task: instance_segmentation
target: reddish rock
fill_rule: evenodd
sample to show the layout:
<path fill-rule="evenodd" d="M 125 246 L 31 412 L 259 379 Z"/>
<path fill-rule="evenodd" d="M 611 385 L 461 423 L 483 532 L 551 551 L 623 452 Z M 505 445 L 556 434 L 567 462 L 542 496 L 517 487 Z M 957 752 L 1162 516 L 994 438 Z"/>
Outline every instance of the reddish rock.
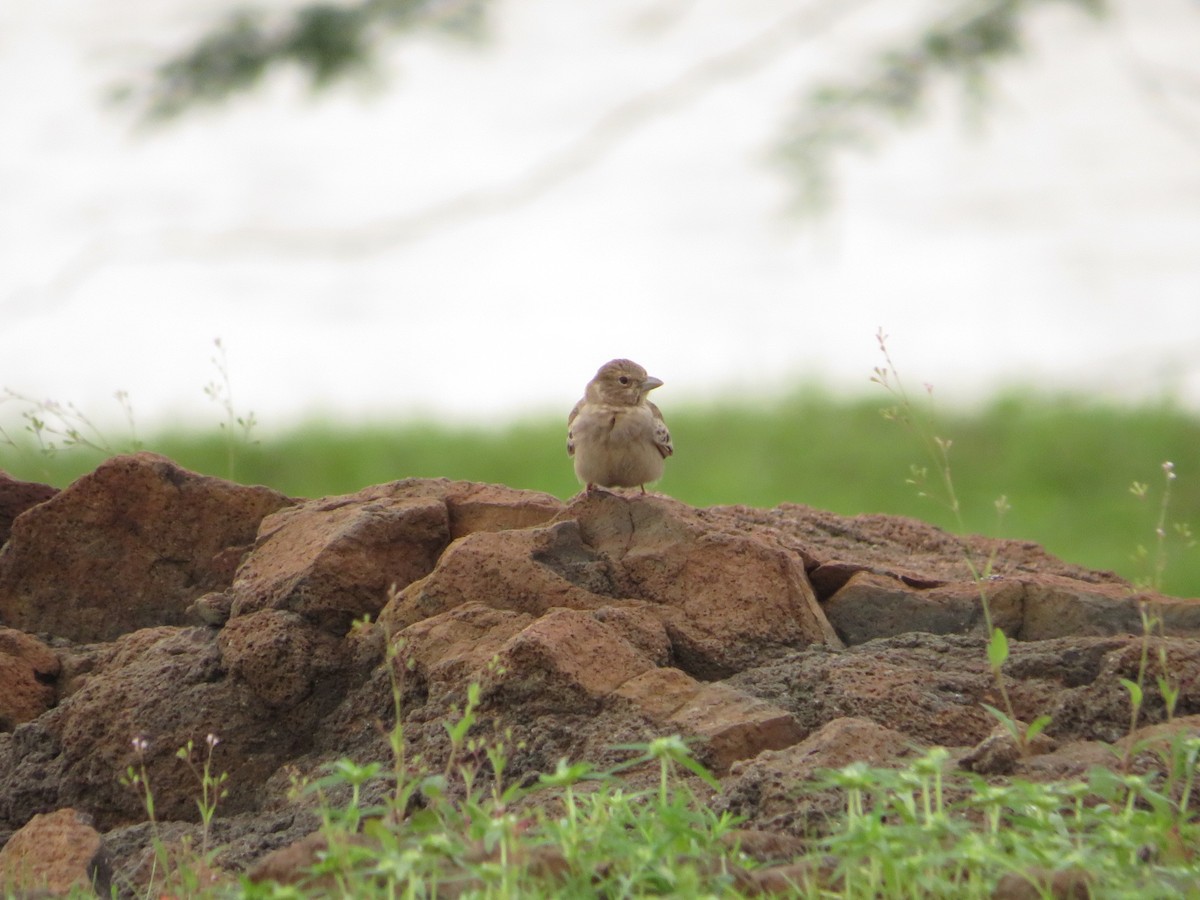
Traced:
<path fill-rule="evenodd" d="M 632 678 L 652 668 L 652 664 L 616 631 L 584 611 L 556 608 L 538 619 L 507 641 L 497 655 L 499 667 L 483 678 L 484 694 L 489 704 L 543 711 L 574 711 L 595 708 L 597 702 Z"/>
<path fill-rule="evenodd" d="M 381 613 L 391 591 L 399 591 L 430 573 L 451 540 L 469 535 L 527 528 L 545 522 L 562 509 L 561 502 L 548 495 L 491 485 L 435 479 L 409 479 L 363 489 L 354 494 L 308 501 L 263 520 L 254 550 L 229 591 L 203 598 L 196 610 L 203 619 L 215 624 L 265 608 L 288 609 L 335 633 L 344 633 L 352 621 Z M 418 619 L 400 620 L 393 615 L 385 627 L 394 632 Z"/>
<path fill-rule="evenodd" d="M 139 821 L 145 816 L 142 793 L 117 782 L 130 766 L 146 768 L 160 818 L 195 820 L 198 783 L 195 772 L 178 759 L 177 752 L 191 741 L 198 755 L 204 753 L 207 734 L 220 738 L 213 757 L 214 771 L 228 773 L 228 797 L 220 804 L 225 815 L 255 810 L 266 799 L 261 787 L 280 766 L 312 750 L 320 721 L 341 702 L 347 688 L 349 663 L 337 669 L 333 660 L 335 639 L 290 614 L 273 611 L 257 623 L 260 639 L 249 629 L 236 629 L 227 636 L 210 628 L 160 628 L 135 631 L 110 645 L 76 691 L 46 717 L 61 760 L 63 775 L 57 791 L 60 801 L 88 811 L 102 827 Z M 145 739 L 146 747 L 140 751 L 131 743 L 136 736 Z M 271 664 L 277 665 L 278 680 L 270 679 Z"/>
<path fill-rule="evenodd" d="M 914 633 L 854 646 L 839 654 L 812 650 L 738 675 L 727 683 L 788 709 L 809 730 L 843 715 L 863 716 L 885 725 L 901 724 L 905 731 L 922 742 L 952 746 L 977 744 L 990 733 L 996 721 L 981 704 L 1003 705 L 987 662 L 986 645 L 981 636 L 944 636 Z M 1046 733 L 1058 740 L 1117 740 L 1129 726 L 1129 700 L 1120 678 L 1136 679 L 1142 641 L 1136 636 L 1103 638 L 1065 638 L 1033 642 L 1009 641 L 1009 659 L 1002 670 L 1016 717 L 1027 722 L 1046 714 L 1054 720 Z M 1165 641 L 1169 657 L 1168 668 L 1180 690 L 1177 715 L 1200 712 L 1200 642 L 1171 637 Z M 1151 666 L 1142 720 L 1155 723 L 1165 717 L 1164 703 L 1152 683 L 1157 664 Z M 1151 642 L 1151 659 L 1157 654 Z"/>
<path fill-rule="evenodd" d="M 268 488 L 247 487 L 188 472 L 163 457 L 148 453 L 112 458 L 51 499 L 26 511 L 14 522 L 11 537 L 0 553 L 0 621 L 25 631 L 44 632 L 82 642 L 106 640 L 143 627 L 184 622 L 187 605 L 202 594 L 227 587 L 232 575 L 230 560 L 251 544 L 261 518 L 291 501 Z"/>
<path fill-rule="evenodd" d="M 610 604 L 621 594 L 611 562 L 582 543 L 577 524 L 567 520 L 551 526 L 503 532 L 477 532 L 456 541 L 445 552 L 429 576 L 406 587 L 380 614 L 380 624 L 394 633 L 424 619 L 435 616 L 471 601 L 538 617 L 553 608 L 594 609 Z"/>
<path fill-rule="evenodd" d="M 653 604 L 642 601 L 623 601 L 621 605 L 603 606 L 591 612 L 595 619 L 607 625 L 622 636 L 641 654 L 657 666 L 667 666 L 670 662 L 672 650 L 670 638 L 658 612 Z"/>
<path fill-rule="evenodd" d="M 701 679 L 721 678 L 775 655 L 815 643 L 840 644 L 816 601 L 799 556 L 769 536 L 761 537 L 731 525 L 725 516 L 708 514 L 667 498 L 648 496 L 628 497 L 602 492 L 580 495 L 563 515 L 576 518 L 585 544 L 613 561 L 624 594 L 658 605 L 672 641 L 672 664 Z"/>
<path fill-rule="evenodd" d="M 1101 584 L 1093 585 L 1059 576 L 1040 574 L 1024 579 L 1023 618 L 1018 636 L 1023 640 L 1033 641 L 1072 636 L 1095 636 L 1142 633 L 1144 629 L 1142 613 L 1157 616 L 1162 624 L 1154 632 L 1177 636 L 1200 637 L 1200 599 L 1170 598 L 1155 594 L 1136 593 L 1126 584 Z"/>
<path fill-rule="evenodd" d="M 336 893 L 339 887 L 338 878 L 331 874 L 313 874 L 313 868 L 319 864 L 329 849 L 328 835 L 320 831 L 315 831 L 292 843 L 268 853 L 251 868 L 247 875 L 249 881 L 256 884 L 269 883 L 284 885 L 301 885 L 310 891 Z M 358 848 L 377 848 L 376 843 L 364 835 L 354 835 L 348 838 L 348 843 Z"/>
<path fill-rule="evenodd" d="M 500 531 L 534 527 L 548 522 L 563 509 L 562 501 L 547 493 L 510 488 L 504 485 L 451 480 L 444 478 L 409 478 L 368 487 L 342 498 L 325 498 L 317 503 L 340 499 L 355 503 L 366 503 L 382 500 L 403 500 L 432 499 L 443 503 L 447 507 L 451 538 L 456 539 L 478 531 Z"/>
<path fill-rule="evenodd" d="M 57 699 L 56 685 L 61 666 L 58 656 L 46 645 L 32 636 L 16 630 L 0 627 L 0 703 L 0 732 L 10 731 L 18 724 L 33 720 L 52 707 Z"/>
<path fill-rule="evenodd" d="M 716 775 L 724 775 L 735 762 L 756 757 L 761 751 L 779 749 L 797 743 L 804 736 L 800 726 L 787 711 L 720 683 L 701 684 L 677 669 L 663 668 L 650 670 L 624 683 L 614 694 L 633 703 L 665 731 L 703 739 L 703 760 Z"/>
<path fill-rule="evenodd" d="M 425 619 L 406 628 L 393 638 L 403 668 L 412 672 L 433 690 L 450 691 L 459 690 L 473 679 L 481 677 L 489 663 L 511 638 L 535 621 L 531 615 L 504 610 L 496 610 L 477 602 L 469 602 L 442 614 Z"/>
<path fill-rule="evenodd" d="M 992 894 L 992 900 L 1080 900 L 1091 900 L 1095 895 L 1092 889 L 1096 879 L 1091 872 L 1077 867 L 1055 870 L 1050 870 L 1043 867 L 1030 867 L 1021 871 L 1009 872 L 1002 876 Z"/>
<path fill-rule="evenodd" d="M 701 515 L 682 504 L 660 498 L 599 493 L 576 500 L 552 526 L 499 533 L 476 533 L 454 543 L 442 556 L 432 574 L 406 588 L 381 614 L 381 622 L 393 632 L 472 600 L 536 616 L 554 607 L 589 610 L 637 606 L 645 639 L 659 641 L 653 618 L 663 627 L 670 646 L 670 662 L 701 677 L 718 677 L 784 650 L 837 639 L 814 600 L 799 559 L 780 547 L 706 523 Z M 607 613 L 634 624 L 630 613 Z M 666 661 L 659 650 L 651 651 L 657 661 Z"/>
<path fill-rule="evenodd" d="M 703 511 L 708 515 L 728 519 L 764 538 L 769 535 L 801 556 L 822 601 L 831 597 L 858 570 L 888 576 L 916 588 L 931 588 L 945 584 L 973 582 L 975 572 L 983 571 L 990 559 L 989 575 L 1019 577 L 1034 573 L 1060 576 L 1088 584 L 1112 584 L 1128 587 L 1127 583 L 1112 572 L 1098 571 L 1061 561 L 1035 543 L 953 534 L 913 518 L 875 514 L 844 516 L 798 504 L 783 504 L 767 511 L 740 506 L 718 507 Z"/>
<path fill-rule="evenodd" d="M 539 492 L 513 489 L 503 485 L 466 482 L 445 482 L 444 500 L 449 511 L 451 536 L 456 539 L 479 531 L 501 531 L 534 527 L 547 523 L 563 510 L 563 502 L 552 495 Z M 444 481 L 438 480 L 435 485 L 442 485 Z"/>
<path fill-rule="evenodd" d="M 392 723 L 399 717 L 408 757 L 438 771 L 450 758 L 447 730 L 470 682 L 481 682 L 484 697 L 471 736 L 505 735 L 508 784 L 529 783 L 564 757 L 609 767 L 628 761 L 631 751 L 613 748 L 673 733 L 696 739 L 697 752 L 726 783 L 717 806 L 748 816 L 763 862 L 788 863 L 786 835 L 806 834 L 845 806 L 838 790 L 797 791 L 819 769 L 855 763 L 901 766 L 921 744 L 953 746 L 951 758 L 982 771 L 1038 779 L 1075 777 L 1127 755 L 1131 772 L 1162 772 L 1161 750 L 1170 738 L 1200 732 L 1200 642 L 1195 639 L 1196 602 L 1153 597 L 1145 609 L 1182 637 L 1141 638 L 1141 602 L 1119 578 L 1062 563 L 1031 544 L 958 538 L 916 521 L 879 516 L 841 517 L 802 507 L 694 509 L 665 497 L 595 492 L 565 504 L 545 495 L 447 480 L 410 479 L 291 506 L 278 495 L 191 475 L 152 455 L 113 460 L 52 499 L 21 513 L 0 559 L 0 617 L 15 615 L 51 633 L 50 649 L 22 632 L 0 630 L 0 715 L 25 723 L 0 735 L 0 833 L 21 827 L 37 812 L 68 806 L 93 813 L 120 861 L 122 884 L 140 884 L 130 873 L 149 860 L 141 795 L 116 781 L 131 765 L 149 776 L 164 842 L 197 836 L 196 774 L 175 755 L 190 739 L 198 763 L 207 733 L 219 735 L 212 766 L 230 777 L 217 816 L 222 868 L 235 872 L 314 829 L 315 816 L 287 800 L 293 774 L 318 777 L 334 760 L 387 761 Z M 995 617 L 1012 637 L 1002 677 L 1018 718 L 1053 717 L 1046 734 L 1058 747 L 1032 756 L 1015 753 L 981 704 L 1000 705 L 967 558 L 981 562 L 993 554 L 996 579 L 986 582 Z M 834 869 L 822 863 L 733 873 L 744 892 L 836 889 Z M 1148 661 L 1139 738 L 1152 748 L 1109 746 L 1129 730 L 1129 697 L 1120 680 L 1137 678 L 1143 654 Z M 1154 679 L 1162 674 L 1180 691 L 1172 723 Z M 651 766 L 624 770 L 632 791 L 658 777 Z M 190 616 L 216 627 L 140 626 Z M 363 800 L 376 803 L 389 786 L 371 781 Z M 135 734 L 149 740 L 140 754 L 130 743 Z"/>
<path fill-rule="evenodd" d="M 7 896 L 35 896 L 44 891 L 48 896 L 59 896 L 74 891 L 93 890 L 102 897 L 108 895 L 111 877 L 109 862 L 102 838 L 86 817 L 68 807 L 51 813 L 36 815 L 13 835 L 0 851 L 0 894 Z"/>
<path fill-rule="evenodd" d="M 288 710 L 310 697 L 321 680 L 345 668 L 344 645 L 339 639 L 312 625 L 297 613 L 268 609 L 233 619 L 219 632 L 218 640 L 222 663 L 228 677 L 242 681 L 257 700 L 270 707 Z"/>
<path fill-rule="evenodd" d="M 717 805 L 719 809 L 747 817 L 747 826 L 804 835 L 817 820 L 838 812 L 845 802 L 835 791 L 813 789 L 810 784 L 824 769 L 838 769 L 859 762 L 872 766 L 895 766 L 914 753 L 913 740 L 906 734 L 860 718 L 844 718 L 833 720 L 800 742 L 780 750 L 766 750 L 752 760 L 734 764 Z"/>
<path fill-rule="evenodd" d="M 666 667 L 652 669 L 625 682 L 614 692 L 615 696 L 631 703 L 642 713 L 657 723 L 666 723 L 673 715 L 696 697 L 704 685 L 677 668 Z"/>
<path fill-rule="evenodd" d="M 8 540 L 12 524 L 16 517 L 28 509 L 50 499 L 58 493 L 58 489 L 51 486 L 34 482 L 27 482 L 12 478 L 6 473 L 0 470 L 0 546 Z"/>
<path fill-rule="evenodd" d="M 958 763 L 962 768 L 984 775 L 1011 775 L 1022 760 L 1053 752 L 1057 747 L 1057 742 L 1043 733 L 1038 733 L 1031 738 L 1027 736 L 1028 723 L 1017 721 L 1013 723 L 1023 736 L 1020 740 L 1006 724 L 998 722 L 989 735 L 966 754 Z"/>
<path fill-rule="evenodd" d="M 860 570 L 850 575 L 844 584 L 823 604 L 824 612 L 845 643 L 854 644 L 915 631 L 943 634 L 987 633 L 980 591 L 988 597 L 993 624 L 1012 636 L 1028 642 L 1070 636 L 1096 636 L 1141 633 L 1143 610 L 1159 618 L 1162 632 L 1173 635 L 1200 635 L 1200 601 L 1134 593 L 1127 584 L 1091 583 L 1052 574 L 1001 576 L 977 584 L 972 581 L 917 587 L 894 577 Z"/>
<path fill-rule="evenodd" d="M 987 597 L 993 625 L 1013 634 L 1021 630 L 1024 593 L 1023 585 L 1015 581 L 1001 579 L 982 583 L 962 582 L 926 589 L 916 589 L 893 577 L 861 571 L 854 574 L 823 606 L 824 612 L 842 640 L 849 645 L 916 631 L 937 634 L 987 633 L 982 596 Z"/>
<path fill-rule="evenodd" d="M 450 539 L 448 511 L 439 499 L 422 497 L 362 499 L 352 495 L 308 502 L 267 517 L 262 523 L 254 551 L 239 570 L 232 589 L 232 617 L 241 616 L 269 608 L 292 611 L 335 633 L 344 634 L 354 619 L 376 615 L 385 604 L 390 586 L 401 588 L 429 572 Z"/>

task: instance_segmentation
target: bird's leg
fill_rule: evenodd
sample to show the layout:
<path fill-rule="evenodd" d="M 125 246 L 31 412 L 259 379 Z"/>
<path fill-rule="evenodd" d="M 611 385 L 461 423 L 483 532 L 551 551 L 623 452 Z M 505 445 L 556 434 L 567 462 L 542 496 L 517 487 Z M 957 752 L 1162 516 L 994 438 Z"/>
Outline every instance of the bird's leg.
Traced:
<path fill-rule="evenodd" d="M 647 493 L 643 483 L 643 485 L 640 486 L 641 494 L 644 495 Z"/>

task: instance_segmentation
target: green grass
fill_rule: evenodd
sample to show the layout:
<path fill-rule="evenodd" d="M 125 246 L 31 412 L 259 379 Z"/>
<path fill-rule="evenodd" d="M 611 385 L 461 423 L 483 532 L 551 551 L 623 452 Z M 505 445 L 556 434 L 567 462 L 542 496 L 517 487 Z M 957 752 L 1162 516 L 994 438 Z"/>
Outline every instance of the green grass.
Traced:
<path fill-rule="evenodd" d="M 1139 544 L 1154 552 L 1163 460 L 1173 460 L 1177 470 L 1168 522 L 1200 523 L 1200 417 L 1167 403 L 1124 407 L 1086 398 L 1015 393 L 997 397 L 973 411 L 940 414 L 933 433 L 954 440 L 949 456 L 967 530 L 1040 543 L 1067 560 L 1137 579 L 1149 573 L 1132 558 Z M 665 407 L 677 450 L 658 489 L 693 505 L 734 504 L 769 507 L 785 501 L 803 503 L 843 514 L 886 513 L 910 515 L 950 528 L 955 517 L 906 482 L 911 464 L 928 464 L 916 439 L 900 425 L 879 415 L 890 399 L 884 394 L 842 400 L 818 389 L 804 389 L 772 402 L 751 404 L 726 400 L 704 407 Z M 565 420 L 554 418 L 524 420 L 507 427 L 470 429 L 425 422 L 349 426 L 312 422 L 248 446 L 235 441 L 232 471 L 236 480 L 269 485 L 296 497 L 352 492 L 368 485 L 410 476 L 435 476 L 495 482 L 569 497 L 578 490 L 564 447 Z M 231 467 L 225 432 L 214 428 L 204 432 L 172 432 L 143 437 L 142 444 L 198 471 L 228 477 Z M 102 454 L 74 449 L 51 456 L 0 444 L 0 466 L 17 476 L 62 485 L 96 465 Z M 1184 596 L 1200 596 L 1200 553 L 1170 533 L 1164 589 Z M 1003 493 L 1013 507 L 997 528 L 993 502 Z M 1128 492 L 1134 480 L 1150 484 L 1150 496 L 1142 501 Z"/>
<path fill-rule="evenodd" d="M 631 766 L 657 773 L 648 787 L 631 788 L 619 774 L 561 760 L 554 772 L 516 782 L 506 778 L 510 738 L 472 738 L 480 694 L 478 683 L 471 683 L 461 717 L 444 722 L 452 746 L 445 766 L 434 770 L 410 757 L 402 723 L 391 731 L 392 761 L 361 765 L 342 758 L 299 792 L 317 801 L 326 849 L 294 884 L 221 880 L 209 887 L 199 875 L 205 861 L 220 863 L 221 850 L 188 847 L 174 857 L 156 837 L 157 877 L 136 895 L 267 898 L 349 897 L 412 898 L 694 897 L 737 898 L 756 894 L 754 870 L 764 863 L 742 855 L 736 817 L 711 810 L 694 789 L 720 787 L 676 735 L 626 747 Z M 993 783 L 955 769 L 948 750 L 934 747 L 898 770 L 855 763 L 794 787 L 798 810 L 818 797 L 804 840 L 788 841 L 772 861 L 790 863 L 788 897 L 858 899 L 883 897 L 990 898 L 1004 877 L 1039 881 L 1066 872 L 1095 897 L 1170 896 L 1194 887 L 1198 868 L 1193 849 L 1200 834 L 1192 803 L 1200 742 L 1184 730 L 1166 746 L 1142 746 L 1145 775 L 1098 767 L 1082 778 L 1039 784 L 1015 778 Z M 131 766 L 128 784 L 142 794 L 150 821 L 155 822 L 150 787 Z M 385 785 L 383 801 L 372 808 L 361 800 L 370 781 Z M 211 817 L 224 794 L 209 789 L 199 807 Z M 219 787 L 206 762 L 200 781 Z M 329 800 L 335 793 L 349 798 L 340 805 Z M 189 761 L 191 746 L 178 754 Z"/>

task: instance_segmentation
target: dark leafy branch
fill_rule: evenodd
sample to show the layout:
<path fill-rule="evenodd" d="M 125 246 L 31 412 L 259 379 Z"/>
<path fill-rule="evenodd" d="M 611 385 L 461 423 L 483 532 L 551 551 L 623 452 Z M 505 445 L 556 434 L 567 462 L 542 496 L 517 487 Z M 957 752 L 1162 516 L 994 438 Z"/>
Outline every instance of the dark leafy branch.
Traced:
<path fill-rule="evenodd" d="M 969 0 L 940 21 L 931 24 L 911 46 L 881 51 L 861 79 L 822 84 L 811 90 L 785 126 L 777 156 L 783 165 L 795 178 L 798 206 L 805 211 L 826 206 L 830 199 L 831 171 L 834 155 L 845 148 L 875 146 L 892 126 L 909 124 L 922 114 L 935 82 L 942 79 L 958 82 L 969 104 L 976 109 L 986 100 L 995 64 L 1024 52 L 1028 14 L 1036 7 L 1065 2 L 1097 17 L 1105 11 L 1106 0 Z"/>
<path fill-rule="evenodd" d="M 271 68 L 293 63 L 307 73 L 314 89 L 321 89 L 346 76 L 367 71 L 378 57 L 381 43 L 395 34 L 422 29 L 436 29 L 467 38 L 476 38 L 482 33 L 486 0 L 364 0 L 352 5 L 319 3 L 303 6 L 283 18 L 255 10 L 238 11 L 185 52 L 158 65 L 146 96 L 138 99 L 148 120 L 171 119 L 197 105 L 218 103 L 255 86 Z M 124 96 L 138 96 L 133 89 L 121 91 Z"/>

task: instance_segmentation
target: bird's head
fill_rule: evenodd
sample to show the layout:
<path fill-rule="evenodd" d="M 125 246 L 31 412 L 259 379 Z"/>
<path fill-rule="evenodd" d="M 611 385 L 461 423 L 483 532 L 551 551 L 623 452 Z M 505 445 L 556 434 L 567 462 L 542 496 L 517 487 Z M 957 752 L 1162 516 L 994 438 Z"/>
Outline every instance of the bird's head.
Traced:
<path fill-rule="evenodd" d="M 649 392 L 663 384 L 661 380 L 648 375 L 643 367 L 628 359 L 615 359 L 603 365 L 588 386 L 588 399 L 615 405 L 638 405 Z"/>

